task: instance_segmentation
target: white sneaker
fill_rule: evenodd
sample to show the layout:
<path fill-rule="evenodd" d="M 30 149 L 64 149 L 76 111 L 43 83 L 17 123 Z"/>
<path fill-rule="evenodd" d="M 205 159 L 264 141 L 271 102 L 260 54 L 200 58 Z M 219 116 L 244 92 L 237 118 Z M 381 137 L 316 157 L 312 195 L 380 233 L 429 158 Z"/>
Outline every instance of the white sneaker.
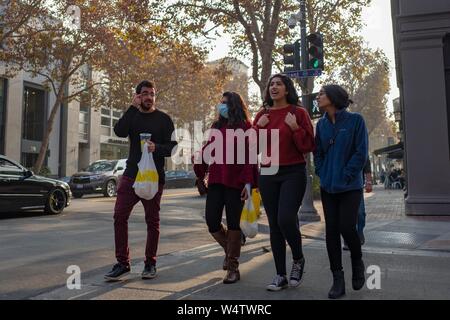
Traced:
<path fill-rule="evenodd" d="M 290 275 L 289 284 L 290 287 L 296 287 L 300 285 L 303 279 L 303 274 L 305 262 L 304 258 L 301 259 L 293 262 L 291 271 Z"/>
<path fill-rule="evenodd" d="M 288 282 L 286 276 L 278 275 L 276 275 L 273 280 L 272 283 L 267 286 L 266 289 L 270 291 L 279 291 L 288 287 Z"/>

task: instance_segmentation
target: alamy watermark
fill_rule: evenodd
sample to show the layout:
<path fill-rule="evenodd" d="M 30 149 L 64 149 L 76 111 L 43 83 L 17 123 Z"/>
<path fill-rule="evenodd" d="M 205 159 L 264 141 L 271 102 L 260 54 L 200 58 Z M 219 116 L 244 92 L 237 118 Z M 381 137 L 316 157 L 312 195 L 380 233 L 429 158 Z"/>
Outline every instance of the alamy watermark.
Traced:
<path fill-rule="evenodd" d="M 225 129 L 225 136 L 221 130 L 213 128 L 207 130 L 203 132 L 203 121 L 194 121 L 193 129 L 193 136 L 187 128 L 176 128 L 172 136 L 172 140 L 178 142 L 178 146 L 174 149 L 171 157 L 172 161 L 175 165 L 188 164 L 199 164 L 204 163 L 209 164 L 261 164 L 261 175 L 275 175 L 278 171 L 280 157 L 279 144 L 280 139 L 279 129 L 270 129 L 272 130 L 250 128 L 244 131 L 243 129 Z M 209 143 L 203 148 L 205 142 Z"/>
<path fill-rule="evenodd" d="M 380 290 L 381 288 L 381 268 L 377 265 L 371 265 L 367 267 L 367 274 L 370 274 L 366 281 L 366 285 L 369 290 Z"/>
<path fill-rule="evenodd" d="M 377 265 L 371 265 L 367 267 L 366 272 L 369 275 L 366 280 L 366 285 L 369 290 L 381 290 L 381 268 Z M 81 290 L 81 268 L 77 265 L 71 265 L 66 268 L 66 273 L 71 275 L 67 278 L 66 285 L 68 290 Z"/>
<path fill-rule="evenodd" d="M 67 278 L 66 284 L 66 287 L 70 290 L 81 290 L 81 270 L 79 266 L 75 265 L 71 265 L 67 267 L 66 272 L 66 273 L 71 275 Z"/>

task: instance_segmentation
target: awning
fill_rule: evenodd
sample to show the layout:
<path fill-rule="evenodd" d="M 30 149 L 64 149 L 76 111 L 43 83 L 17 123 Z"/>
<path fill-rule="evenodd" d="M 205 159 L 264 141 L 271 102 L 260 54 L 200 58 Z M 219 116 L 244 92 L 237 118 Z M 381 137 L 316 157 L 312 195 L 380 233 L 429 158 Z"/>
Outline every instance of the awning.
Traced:
<path fill-rule="evenodd" d="M 400 143 L 375 150 L 373 153 L 376 155 L 386 154 L 388 158 L 393 159 L 402 159 L 403 157 L 403 142 L 400 142 Z"/>

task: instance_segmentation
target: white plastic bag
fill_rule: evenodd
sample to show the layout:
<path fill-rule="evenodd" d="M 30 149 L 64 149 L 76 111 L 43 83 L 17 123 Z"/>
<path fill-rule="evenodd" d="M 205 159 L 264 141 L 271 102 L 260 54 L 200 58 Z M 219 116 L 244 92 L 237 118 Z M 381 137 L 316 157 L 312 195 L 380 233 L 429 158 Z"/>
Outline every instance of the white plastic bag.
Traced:
<path fill-rule="evenodd" d="M 258 232 L 258 223 L 257 221 L 258 217 L 258 213 L 255 208 L 253 201 L 252 192 L 251 188 L 247 184 L 246 189 L 247 187 L 248 198 L 249 199 L 245 200 L 244 206 L 241 214 L 240 225 L 241 230 L 247 238 L 252 238 L 256 236 Z"/>
<path fill-rule="evenodd" d="M 148 145 L 149 144 L 145 143 L 143 149 L 141 159 L 138 164 L 139 169 L 133 187 L 137 196 L 144 199 L 149 200 L 153 199 L 158 191 L 158 184 L 159 178 L 157 170 L 154 162 L 152 153 L 148 152 Z"/>

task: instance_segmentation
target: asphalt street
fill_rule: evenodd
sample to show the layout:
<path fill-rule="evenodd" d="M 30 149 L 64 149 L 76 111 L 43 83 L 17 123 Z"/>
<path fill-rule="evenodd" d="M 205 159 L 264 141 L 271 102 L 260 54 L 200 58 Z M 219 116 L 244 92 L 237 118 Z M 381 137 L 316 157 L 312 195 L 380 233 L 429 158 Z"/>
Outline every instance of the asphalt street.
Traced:
<path fill-rule="evenodd" d="M 71 265 L 79 266 L 85 277 L 98 273 L 107 273 L 115 262 L 114 250 L 113 213 L 115 198 L 106 198 L 99 196 L 87 196 L 80 199 L 75 199 L 60 215 L 50 216 L 37 212 L 3 214 L 0 218 L 0 285 L 0 299 L 26 299 L 43 293 L 65 284 L 68 276 L 67 267 Z M 203 216 L 204 198 L 199 197 L 195 189 L 170 189 L 164 191 L 161 209 L 161 231 L 158 255 L 163 256 L 172 252 L 194 248 L 211 242 L 211 238 L 206 231 Z M 130 216 L 129 225 L 130 251 L 133 264 L 144 260 L 146 229 L 143 207 L 139 202 Z"/>
<path fill-rule="evenodd" d="M 199 197 L 195 189 L 171 189 L 164 192 L 161 208 L 161 231 L 158 255 L 158 275 L 155 279 L 143 281 L 140 277 L 143 265 L 146 231 L 142 204 L 136 206 L 129 220 L 129 236 L 132 271 L 125 281 L 114 283 L 105 282 L 103 276 L 114 265 L 113 210 L 115 200 L 93 195 L 75 200 L 61 215 L 50 216 L 39 213 L 11 213 L 0 217 L 0 299 L 55 299 L 59 300 L 88 299 L 122 300 L 129 299 L 158 300 L 291 300 L 326 299 L 331 283 L 331 279 L 325 243 L 323 215 L 321 222 L 305 224 L 301 226 L 306 263 L 304 281 L 300 287 L 275 293 L 265 290 L 265 286 L 271 281 L 275 271 L 271 252 L 267 219 L 264 212 L 259 221 L 259 233 L 243 247 L 240 261 L 241 281 L 232 285 L 223 285 L 221 280 L 225 272 L 220 268 L 223 258 L 223 251 L 212 239 L 208 233 L 203 216 L 205 198 Z M 366 204 L 368 219 L 365 231 L 366 243 L 363 248 L 367 279 L 374 274 L 374 270 L 378 268 L 378 277 L 367 282 L 363 290 L 356 292 L 351 289 L 351 270 L 349 252 L 342 253 L 347 285 L 347 295 L 343 299 L 450 299 L 450 219 L 446 217 L 405 217 L 403 211 L 401 193 L 381 188 L 374 188 L 374 193 L 366 194 Z M 82 287 L 78 290 L 71 290 L 66 286 L 69 266 L 78 266 L 82 274 Z M 287 265 L 290 272 L 290 250 L 287 249 Z M 315 205 L 321 216 L 319 201 Z"/>

